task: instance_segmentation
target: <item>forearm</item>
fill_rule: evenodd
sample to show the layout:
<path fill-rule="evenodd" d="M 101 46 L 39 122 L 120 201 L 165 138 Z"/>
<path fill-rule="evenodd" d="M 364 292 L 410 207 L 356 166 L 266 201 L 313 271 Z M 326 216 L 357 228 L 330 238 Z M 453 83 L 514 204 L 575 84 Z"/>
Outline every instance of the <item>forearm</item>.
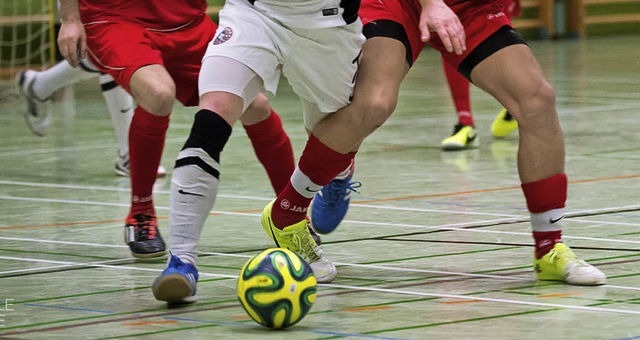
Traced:
<path fill-rule="evenodd" d="M 60 6 L 59 11 L 61 23 L 67 23 L 80 22 L 80 16 L 78 6 L 78 0 L 60 0 Z"/>

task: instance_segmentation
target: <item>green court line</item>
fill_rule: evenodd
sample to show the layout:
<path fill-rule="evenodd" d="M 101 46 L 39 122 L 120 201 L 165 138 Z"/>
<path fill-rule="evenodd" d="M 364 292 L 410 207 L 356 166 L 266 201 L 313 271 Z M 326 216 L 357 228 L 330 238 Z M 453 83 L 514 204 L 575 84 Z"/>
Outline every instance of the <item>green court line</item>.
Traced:
<path fill-rule="evenodd" d="M 494 269 L 480 271 L 474 272 L 471 272 L 475 274 L 498 273 L 496 272 L 512 271 L 528 269 L 532 268 L 532 265 L 526 265 L 528 266 L 506 267 L 508 268 Z M 606 257 L 590 259 L 584 260 L 590 263 L 595 262 L 611 260 L 616 259 L 623 259 L 632 257 L 636 257 L 640 256 L 640 252 L 638 253 L 621 255 L 617 256 Z"/>
<path fill-rule="evenodd" d="M 125 288 L 110 290 L 98 291 L 76 294 L 59 296 L 42 298 L 30 300 L 18 301 L 14 301 L 13 304 L 19 304 L 39 302 L 56 300 L 63 299 L 88 296 L 105 294 L 136 290 L 149 289 L 152 287 L 150 286 L 143 286 L 139 287 L 129 288 Z M 199 283 L 219 281 L 225 280 L 229 280 L 229 278 L 214 278 L 208 279 L 199 280 Z"/>
<path fill-rule="evenodd" d="M 558 311 L 563 309 L 561 308 L 547 308 L 549 309 L 544 309 L 529 311 L 512 313 L 490 316 L 451 321 L 432 323 L 431 324 L 419 325 L 395 328 L 379 330 L 367 332 L 362 332 L 362 334 L 377 334 L 391 332 L 414 329 L 421 328 L 427 328 L 445 325 L 465 323 L 467 322 L 484 321 L 494 319 L 506 318 L 507 317 L 525 315 L 547 312 L 552 311 Z M 604 306 L 605 305 L 609 305 L 612 303 L 602 302 L 597 302 L 599 303 L 587 304 L 587 306 L 592 307 Z"/>
<path fill-rule="evenodd" d="M 640 232 L 628 232 L 630 233 L 615 234 L 611 236 L 625 236 L 636 235 L 640 235 Z"/>
<path fill-rule="evenodd" d="M 141 315 L 139 319 L 144 319 L 156 317 L 161 317 L 169 315 L 182 314 L 192 312 L 194 313 L 207 311 L 213 308 L 195 308 L 178 310 L 174 313 L 166 312 L 171 309 L 166 308 L 160 309 L 149 309 L 125 312 L 116 312 L 109 314 L 96 315 L 58 320 L 45 321 L 31 324 L 6 327 L 2 328 L 3 331 L 10 330 L 22 330 L 29 328 L 44 326 L 50 326 L 63 323 L 79 322 L 103 318 L 110 318 L 131 315 L 156 312 L 156 314 L 148 315 Z M 218 305 L 228 303 L 234 302 L 233 305 L 219 307 L 222 308 L 242 308 L 235 298 L 232 300 L 226 300 L 202 303 L 198 303 L 198 306 Z M 38 329 L 19 332 L 16 334 L 21 334 L 24 332 L 36 332 L 43 331 Z M 116 322 L 120 319 L 108 320 L 105 322 Z M 66 326 L 63 325 L 58 327 L 64 328 Z M 67 325 L 66 327 L 69 327 L 73 325 Z M 0 332 L 0 336 L 4 335 Z"/>
<path fill-rule="evenodd" d="M 203 268 L 222 269 L 226 269 L 233 270 L 239 272 L 242 268 L 242 266 L 230 266 L 212 265 L 198 264 L 198 268 Z"/>
<path fill-rule="evenodd" d="M 389 260 L 384 260 L 365 262 L 360 263 L 362 264 L 374 264 L 407 261 L 420 259 L 424 259 L 440 257 L 462 255 L 498 251 L 514 249 L 518 249 L 520 247 L 504 247 L 502 248 L 498 248 L 477 250 L 460 252 L 439 254 L 431 255 L 420 256 L 400 258 Z"/>
<path fill-rule="evenodd" d="M 423 328 L 428 328 L 446 325 L 466 323 L 469 322 L 483 321 L 495 319 L 500 319 L 515 316 L 528 315 L 546 312 L 551 311 L 562 310 L 559 308 L 554 308 L 550 309 L 545 309 L 512 313 L 489 316 L 459 320 L 440 322 L 433 323 L 421 325 L 416 325 L 404 327 L 393 328 L 364 332 L 361 334 L 377 334 L 384 333 L 407 330 Z"/>

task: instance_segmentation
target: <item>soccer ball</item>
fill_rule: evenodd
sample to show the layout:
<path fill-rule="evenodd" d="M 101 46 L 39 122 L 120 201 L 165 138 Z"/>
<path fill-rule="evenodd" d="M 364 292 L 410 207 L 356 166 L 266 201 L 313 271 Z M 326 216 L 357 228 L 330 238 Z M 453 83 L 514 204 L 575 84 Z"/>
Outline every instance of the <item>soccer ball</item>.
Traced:
<path fill-rule="evenodd" d="M 300 321 L 307 313 L 315 301 L 316 293 L 316 279 L 310 266 L 297 254 L 287 249 L 281 248 L 270 248 L 249 259 L 243 267 L 237 281 L 237 295 L 244 309 L 253 320 L 266 327 L 277 329 L 289 327 Z"/>

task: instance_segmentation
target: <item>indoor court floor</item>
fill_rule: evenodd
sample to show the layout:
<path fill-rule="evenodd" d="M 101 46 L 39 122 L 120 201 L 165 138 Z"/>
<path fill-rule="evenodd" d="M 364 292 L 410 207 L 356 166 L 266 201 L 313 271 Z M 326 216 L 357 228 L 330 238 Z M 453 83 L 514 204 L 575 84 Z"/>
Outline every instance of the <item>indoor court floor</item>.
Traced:
<path fill-rule="evenodd" d="M 274 194 L 242 128 L 238 124 L 222 156 L 221 190 L 200 242 L 198 304 L 170 309 L 151 296 L 150 284 L 165 267 L 164 261 L 142 262 L 133 259 L 122 239 L 123 220 L 129 208 L 129 179 L 117 177 L 113 170 L 117 144 L 96 79 L 78 84 L 53 107 L 54 121 L 45 137 L 38 138 L 27 129 L 22 114 L 24 109 L 11 82 L 3 81 L 0 102 L 0 339 L 102 339 L 140 337 L 151 339 L 312 339 L 344 338 L 369 339 L 640 339 L 640 116 L 640 38 L 639 34 L 575 40 L 529 42 L 557 93 L 557 107 L 566 139 L 566 171 L 570 181 L 564 240 L 582 257 L 608 274 L 608 284 L 591 288 L 535 280 L 532 268 L 533 247 L 527 212 L 516 169 L 517 134 L 498 140 L 491 137 L 490 126 L 501 105 L 480 90 L 472 88 L 472 103 L 480 136 L 480 148 L 457 152 L 442 152 L 439 141 L 449 135 L 456 119 L 438 55 L 432 50 L 425 51 L 404 82 L 397 111 L 388 122 L 365 141 L 358 155 L 355 180 L 363 182 L 344 221 L 336 231 L 323 237 L 323 248 L 339 269 L 334 283 L 319 285 L 315 305 L 300 323 L 284 331 L 271 331 L 250 320 L 236 299 L 236 279 L 242 265 L 251 256 L 273 245 L 258 222 L 261 211 Z M 298 155 L 306 140 L 297 99 L 284 80 L 272 104 L 281 115 Z M 175 106 L 162 164 L 170 170 L 191 126 L 194 110 Z M 168 241 L 169 177 L 157 180 L 155 198 L 161 231 Z"/>

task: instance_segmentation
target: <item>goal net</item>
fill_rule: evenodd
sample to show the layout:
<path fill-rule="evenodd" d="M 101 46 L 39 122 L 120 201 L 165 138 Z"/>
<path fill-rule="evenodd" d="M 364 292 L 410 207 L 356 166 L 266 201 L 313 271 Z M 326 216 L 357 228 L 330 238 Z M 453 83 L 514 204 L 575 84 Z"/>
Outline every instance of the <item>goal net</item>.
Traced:
<path fill-rule="evenodd" d="M 17 70 L 24 68 L 44 68 L 54 63 L 55 55 L 55 34 L 54 11 L 54 0 L 0 0 L 0 78 L 11 78 Z"/>

